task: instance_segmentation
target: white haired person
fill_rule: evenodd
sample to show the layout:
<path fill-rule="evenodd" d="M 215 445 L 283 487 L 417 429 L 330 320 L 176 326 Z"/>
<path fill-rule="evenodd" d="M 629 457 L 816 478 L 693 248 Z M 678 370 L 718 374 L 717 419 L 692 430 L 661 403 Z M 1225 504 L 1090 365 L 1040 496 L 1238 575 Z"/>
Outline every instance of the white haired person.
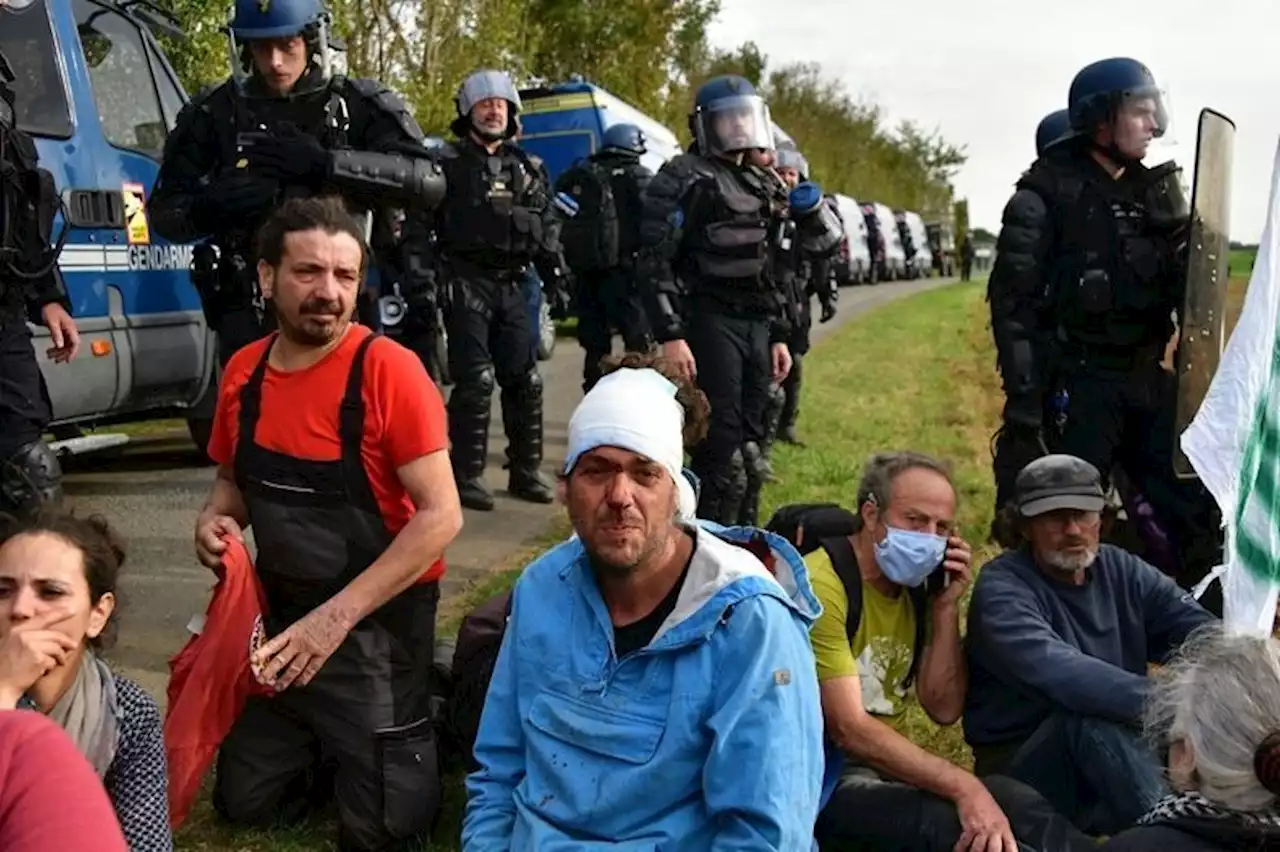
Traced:
<path fill-rule="evenodd" d="M 568 456 L 557 487 L 577 534 L 526 567 L 514 588 L 512 607 L 479 725 L 462 835 L 464 851 L 633 848 L 702 852 L 709 849 L 810 850 L 823 773 L 823 722 L 808 629 L 820 610 L 798 552 L 778 536 L 751 528 L 726 529 L 681 519 L 678 508 L 684 449 L 681 388 L 653 368 L 623 368 L 605 375 L 584 398 L 570 419 Z"/>
<path fill-rule="evenodd" d="M 1271 638 L 1228 635 L 1215 623 L 1194 633 L 1173 662 L 1152 676 L 1143 725 L 1157 752 L 1163 755 L 1173 793 L 1161 801 L 1134 826 L 1112 839 L 1103 847 L 1110 852 L 1261 852 L 1280 849 L 1280 651 L 1280 643 Z"/>

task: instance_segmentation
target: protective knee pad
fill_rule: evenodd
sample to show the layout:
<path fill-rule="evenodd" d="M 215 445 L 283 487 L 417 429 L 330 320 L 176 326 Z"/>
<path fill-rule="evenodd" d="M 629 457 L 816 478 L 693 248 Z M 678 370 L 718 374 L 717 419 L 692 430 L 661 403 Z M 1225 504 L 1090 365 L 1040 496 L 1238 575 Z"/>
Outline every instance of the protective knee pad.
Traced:
<path fill-rule="evenodd" d="M 744 489 L 749 488 L 759 490 L 765 480 L 768 471 L 762 449 L 755 441 L 745 442 L 737 456 L 744 480 Z"/>
<path fill-rule="evenodd" d="M 42 439 L 23 446 L 9 458 L 0 463 L 0 509 L 11 512 L 25 513 L 34 511 L 42 505 L 59 503 L 62 498 L 62 471 L 58 458 Z"/>

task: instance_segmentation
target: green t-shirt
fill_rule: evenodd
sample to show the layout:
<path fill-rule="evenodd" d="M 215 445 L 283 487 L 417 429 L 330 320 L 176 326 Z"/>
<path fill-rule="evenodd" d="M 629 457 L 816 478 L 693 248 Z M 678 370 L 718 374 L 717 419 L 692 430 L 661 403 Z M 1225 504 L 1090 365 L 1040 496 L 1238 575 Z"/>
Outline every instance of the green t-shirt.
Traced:
<path fill-rule="evenodd" d="M 812 586 L 824 610 L 810 632 L 819 681 L 852 676 L 859 676 L 864 709 L 896 728 L 914 696 L 914 689 L 903 690 L 902 683 L 911 666 L 915 635 L 915 612 L 909 595 L 904 591 L 896 597 L 888 598 L 868 583 L 862 583 L 862 614 L 852 647 L 848 639 L 846 625 L 849 603 L 845 588 L 825 551 L 819 547 L 805 558 Z"/>

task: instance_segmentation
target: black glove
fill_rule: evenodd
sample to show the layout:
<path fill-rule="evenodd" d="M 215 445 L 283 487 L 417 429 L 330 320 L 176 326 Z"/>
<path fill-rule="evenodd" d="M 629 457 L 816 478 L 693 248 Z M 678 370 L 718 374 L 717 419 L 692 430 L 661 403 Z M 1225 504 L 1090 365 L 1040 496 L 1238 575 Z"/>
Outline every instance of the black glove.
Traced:
<path fill-rule="evenodd" d="M 324 180 L 328 175 L 330 160 L 329 153 L 317 139 L 292 128 L 286 128 L 274 133 L 257 132 L 242 134 L 239 138 L 243 156 L 249 161 L 247 167 L 250 171 L 289 181 Z"/>
<path fill-rule="evenodd" d="M 244 217 L 258 214 L 272 206 L 279 191 L 279 182 L 259 175 L 252 175 L 242 170 L 237 170 L 221 177 L 207 188 L 193 209 L 192 214 L 198 228 L 206 233 L 214 233 L 242 225 Z"/>
<path fill-rule="evenodd" d="M 836 316 L 837 310 L 835 304 L 831 302 L 821 304 L 820 323 L 826 323 Z"/>
<path fill-rule="evenodd" d="M 567 286 L 560 286 L 545 292 L 549 303 L 551 317 L 555 320 L 563 320 L 569 318 L 571 311 L 571 298 Z"/>

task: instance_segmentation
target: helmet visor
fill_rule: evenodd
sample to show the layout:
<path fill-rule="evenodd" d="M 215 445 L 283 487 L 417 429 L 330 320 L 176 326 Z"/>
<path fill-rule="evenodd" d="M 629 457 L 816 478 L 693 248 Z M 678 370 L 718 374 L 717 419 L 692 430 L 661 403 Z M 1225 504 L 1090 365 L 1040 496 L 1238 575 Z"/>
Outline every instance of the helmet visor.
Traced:
<path fill-rule="evenodd" d="M 748 95 L 716 100 L 700 110 L 698 118 L 699 146 L 705 153 L 718 154 L 734 153 L 752 149 L 773 149 L 773 136 L 768 107 L 758 95 Z"/>
<path fill-rule="evenodd" d="M 1135 159 L 1145 159 L 1154 141 L 1159 140 L 1166 145 L 1172 145 L 1174 141 L 1172 132 L 1168 96 L 1156 87 L 1143 87 L 1124 91 L 1117 99 L 1112 116 L 1112 130 L 1116 147 L 1123 153 Z"/>

